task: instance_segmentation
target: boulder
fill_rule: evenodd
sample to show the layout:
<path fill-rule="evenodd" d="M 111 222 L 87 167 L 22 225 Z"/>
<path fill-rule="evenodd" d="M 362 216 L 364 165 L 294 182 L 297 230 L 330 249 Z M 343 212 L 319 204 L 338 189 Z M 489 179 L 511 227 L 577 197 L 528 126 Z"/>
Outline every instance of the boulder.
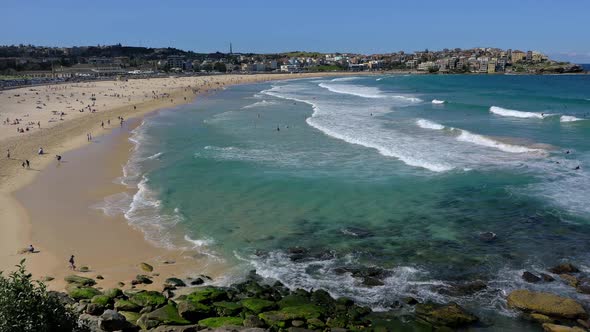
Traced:
<path fill-rule="evenodd" d="M 247 298 L 242 300 L 241 299 L 241 303 L 244 308 L 253 313 L 256 314 L 273 309 L 277 305 L 272 301 L 254 298 Z"/>
<path fill-rule="evenodd" d="M 199 321 L 198 324 L 199 326 L 207 328 L 218 328 L 226 326 L 243 326 L 243 319 L 239 317 L 210 317 L 212 318 L 207 318 Z"/>
<path fill-rule="evenodd" d="M 223 289 L 215 287 L 204 287 L 196 290 L 192 293 L 187 296 L 187 300 L 194 302 L 200 302 L 204 303 L 209 304 L 213 302 L 227 300 L 228 298 L 227 291 Z"/>
<path fill-rule="evenodd" d="M 317 318 L 312 318 L 307 320 L 307 324 L 310 329 L 315 330 L 320 330 L 324 329 L 325 325 L 325 323 L 321 320 Z"/>
<path fill-rule="evenodd" d="M 178 278 L 172 277 L 171 278 L 167 278 L 165 281 L 165 284 L 170 285 L 172 285 L 176 287 L 184 287 L 186 286 L 185 282 Z"/>
<path fill-rule="evenodd" d="M 541 292 L 535 292 L 527 290 L 515 290 L 508 295 L 508 305 L 513 308 L 519 309 L 526 312 L 533 312 L 545 315 L 551 317 L 565 318 L 569 319 L 584 318 L 588 316 L 581 304 L 572 299 L 559 296 L 554 294 Z"/>
<path fill-rule="evenodd" d="M 101 292 L 95 288 L 83 286 L 76 286 L 72 284 L 66 287 L 67 292 L 70 297 L 78 301 L 82 299 L 91 299 L 95 296 L 101 294 Z"/>
<path fill-rule="evenodd" d="M 49 290 L 48 295 L 58 299 L 57 300 L 64 305 L 72 305 L 76 303 L 76 301 L 74 300 L 66 293 L 54 291 L 50 291 Z"/>
<path fill-rule="evenodd" d="M 84 273 L 89 272 L 90 272 L 90 268 L 87 266 L 83 266 L 79 268 L 79 271 Z"/>
<path fill-rule="evenodd" d="M 152 265 L 151 265 L 147 263 L 143 262 L 139 265 L 142 270 L 146 272 L 152 272 L 154 270 Z"/>
<path fill-rule="evenodd" d="M 535 313 L 531 313 L 533 314 L 530 314 L 530 318 L 535 321 L 542 324 L 545 323 L 553 323 L 554 321 L 555 320 L 550 317 L 542 314 Z"/>
<path fill-rule="evenodd" d="M 524 281 L 531 283 L 535 283 L 541 281 L 541 278 L 528 271 L 524 271 L 521 277 Z"/>
<path fill-rule="evenodd" d="M 141 310 L 141 306 L 138 305 L 128 300 L 121 299 L 116 301 L 114 307 L 117 311 L 121 311 L 138 312 Z"/>
<path fill-rule="evenodd" d="M 94 295 L 96 296 L 92 297 L 91 302 L 93 304 L 97 304 L 103 307 L 107 307 L 112 301 L 112 299 L 105 295 Z"/>
<path fill-rule="evenodd" d="M 101 275 L 97 275 L 95 278 L 99 280 L 104 280 L 104 277 Z"/>
<path fill-rule="evenodd" d="M 117 311 L 122 315 L 123 315 L 128 322 L 135 325 L 136 324 L 138 319 L 140 318 L 141 314 L 137 312 L 125 311 Z"/>
<path fill-rule="evenodd" d="M 161 325 L 150 331 L 155 332 L 195 332 L 199 331 L 199 325 L 189 325 L 179 326 Z"/>
<path fill-rule="evenodd" d="M 479 234 L 479 239 L 484 242 L 491 242 L 497 239 L 497 235 L 495 233 L 491 232 L 487 231 L 489 232 L 483 232 Z"/>
<path fill-rule="evenodd" d="M 105 307 L 103 305 L 92 303 L 91 303 L 87 305 L 85 309 L 85 312 L 90 315 L 97 316 L 101 315 L 104 311 Z"/>
<path fill-rule="evenodd" d="M 143 314 L 137 321 L 137 325 L 146 330 L 161 325 L 187 325 L 191 323 L 179 315 L 176 307 L 172 304 L 168 304 L 164 306 L 149 313 Z"/>
<path fill-rule="evenodd" d="M 544 282 L 552 282 L 556 280 L 550 275 L 545 273 L 540 273 L 540 275 Z"/>
<path fill-rule="evenodd" d="M 123 292 L 118 288 L 112 288 L 104 291 L 103 294 L 111 299 L 114 299 L 122 296 L 123 294 Z"/>
<path fill-rule="evenodd" d="M 585 330 L 579 327 L 572 327 L 560 325 L 553 324 L 549 323 L 546 323 L 542 325 L 545 332 L 583 332 L 587 330 Z"/>
<path fill-rule="evenodd" d="M 139 276 L 138 274 L 134 280 L 132 280 L 132 284 L 152 284 L 153 282 L 149 276 L 140 274 Z"/>
<path fill-rule="evenodd" d="M 548 271 L 555 274 L 574 273 L 580 272 L 580 270 L 575 266 L 569 263 L 563 263 L 565 264 L 560 264 L 549 269 Z"/>
<path fill-rule="evenodd" d="M 577 291 L 581 293 L 588 294 L 590 294 L 590 278 L 580 278 L 577 285 Z"/>
<path fill-rule="evenodd" d="M 218 316 L 225 316 L 227 317 L 236 316 L 241 312 L 242 308 L 242 304 L 233 302 L 222 301 L 220 302 L 215 302 L 213 303 L 213 307 L 216 312 Z"/>
<path fill-rule="evenodd" d="M 266 325 L 261 319 L 254 315 L 246 315 L 243 322 L 243 326 L 248 328 L 262 328 L 266 326 Z"/>
<path fill-rule="evenodd" d="M 472 324 L 478 321 L 478 318 L 465 310 L 456 303 L 452 303 L 444 305 L 440 305 L 429 302 L 430 303 L 419 304 L 415 305 L 417 318 L 427 323 L 437 327 L 443 326 L 455 328 L 462 327 Z"/>
<path fill-rule="evenodd" d="M 82 314 L 78 316 L 78 327 L 79 325 L 81 331 L 91 331 L 89 332 L 101 331 L 101 330 L 98 325 L 99 317 L 90 315 L 88 314 Z"/>
<path fill-rule="evenodd" d="M 281 328 L 287 327 L 288 323 L 293 320 L 306 320 L 314 318 L 320 318 L 324 313 L 324 309 L 318 306 L 311 304 L 307 305 L 303 305 L 283 308 L 280 310 L 260 313 L 259 316 L 266 324 L 276 327 Z"/>
<path fill-rule="evenodd" d="M 129 327 L 129 324 L 124 316 L 113 310 L 106 310 L 100 317 L 99 322 L 98 320 L 98 325 L 102 330 L 107 331 L 117 331 L 124 330 Z"/>
<path fill-rule="evenodd" d="M 56 278 L 49 276 L 45 276 L 40 280 L 44 282 L 49 282 L 54 280 Z"/>
<path fill-rule="evenodd" d="M 153 307 L 158 307 L 164 305 L 167 301 L 164 295 L 159 292 L 155 291 L 144 291 L 134 295 L 129 298 L 129 300 L 139 306 L 144 307 L 150 306 Z"/>
<path fill-rule="evenodd" d="M 559 276 L 564 282 L 572 287 L 577 287 L 579 282 L 578 278 L 570 274 L 560 274 Z"/>
<path fill-rule="evenodd" d="M 64 278 L 64 279 L 68 284 L 72 284 L 80 286 L 93 286 L 97 283 L 91 278 L 90 278 L 74 275 L 69 275 Z"/>
<path fill-rule="evenodd" d="M 192 322 L 197 322 L 202 319 L 207 318 L 213 315 L 213 307 L 209 306 L 202 303 L 190 301 L 185 300 L 178 303 L 177 309 L 180 316 Z"/>
<path fill-rule="evenodd" d="M 474 281 L 459 283 L 453 283 L 446 287 L 439 289 L 438 292 L 442 294 L 453 296 L 465 296 L 474 294 L 487 288 L 487 284 L 483 281 L 479 280 Z"/>
<path fill-rule="evenodd" d="M 202 278 L 198 277 L 196 279 L 192 280 L 191 280 L 190 284 L 194 286 L 199 285 L 200 285 L 204 284 L 204 280 Z"/>

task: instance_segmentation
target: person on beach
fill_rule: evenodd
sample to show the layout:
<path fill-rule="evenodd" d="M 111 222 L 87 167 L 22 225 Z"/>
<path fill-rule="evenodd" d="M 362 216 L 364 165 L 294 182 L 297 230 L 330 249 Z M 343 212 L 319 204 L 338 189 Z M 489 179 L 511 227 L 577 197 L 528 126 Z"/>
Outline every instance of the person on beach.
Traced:
<path fill-rule="evenodd" d="M 105 129 L 104 128 L 104 121 L 102 121 L 101 124 L 101 128 Z"/>
<path fill-rule="evenodd" d="M 71 255 L 71 256 L 68 262 L 69 262 L 69 265 L 70 269 L 75 270 L 76 268 L 75 264 L 74 255 Z"/>
<path fill-rule="evenodd" d="M 26 166 L 28 168 L 30 168 L 30 162 L 27 158 L 27 160 L 25 160 Z"/>
<path fill-rule="evenodd" d="M 7 149 L 7 159 L 10 159 L 11 155 L 10 153 L 10 149 Z"/>
<path fill-rule="evenodd" d="M 56 160 L 57 158 L 58 163 L 61 162 L 62 156 L 60 155 L 56 155 Z"/>
<path fill-rule="evenodd" d="M 22 165 L 23 168 L 25 168 L 26 164 L 24 161 L 23 161 L 21 165 Z"/>
<path fill-rule="evenodd" d="M 27 249 L 28 252 L 30 253 L 34 253 L 35 250 L 32 244 L 30 244 Z"/>
<path fill-rule="evenodd" d="M 42 147 L 40 147 L 38 151 L 39 156 L 40 155 L 43 155 L 44 153 L 44 151 Z"/>

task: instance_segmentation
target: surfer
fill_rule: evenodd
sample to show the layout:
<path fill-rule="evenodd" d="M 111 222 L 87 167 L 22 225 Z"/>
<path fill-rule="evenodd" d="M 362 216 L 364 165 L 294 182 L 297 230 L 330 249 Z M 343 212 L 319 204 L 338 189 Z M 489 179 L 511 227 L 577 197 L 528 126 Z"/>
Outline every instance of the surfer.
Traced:
<path fill-rule="evenodd" d="M 575 167 L 574 170 L 580 170 L 581 168 L 579 165 Z"/>

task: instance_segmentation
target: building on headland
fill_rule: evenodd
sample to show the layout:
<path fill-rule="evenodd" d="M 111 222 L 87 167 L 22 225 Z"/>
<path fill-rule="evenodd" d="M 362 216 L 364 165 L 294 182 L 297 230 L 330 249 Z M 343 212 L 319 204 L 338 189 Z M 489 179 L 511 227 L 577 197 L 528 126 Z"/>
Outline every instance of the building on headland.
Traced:
<path fill-rule="evenodd" d="M 283 72 L 288 72 L 290 73 L 297 72 L 299 71 L 297 66 L 295 65 L 289 64 L 285 64 L 287 65 L 281 65 L 280 67 L 280 71 Z"/>
<path fill-rule="evenodd" d="M 529 50 L 529 51 L 526 52 L 526 56 L 525 58 L 527 62 L 531 62 L 531 60 L 532 62 L 533 52 Z"/>
<path fill-rule="evenodd" d="M 517 63 L 517 62 L 525 60 L 526 56 L 526 53 L 523 52 L 518 50 L 512 51 L 510 59 L 512 63 Z"/>
<path fill-rule="evenodd" d="M 184 56 L 176 55 L 171 55 L 167 57 L 167 65 L 170 69 L 171 68 L 183 69 L 184 65 Z"/>

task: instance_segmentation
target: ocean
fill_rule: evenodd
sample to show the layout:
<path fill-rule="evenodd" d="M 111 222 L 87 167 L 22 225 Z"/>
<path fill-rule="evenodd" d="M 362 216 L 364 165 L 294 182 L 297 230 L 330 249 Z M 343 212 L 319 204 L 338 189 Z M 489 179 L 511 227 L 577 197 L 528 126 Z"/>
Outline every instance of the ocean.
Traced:
<path fill-rule="evenodd" d="M 107 214 L 123 213 L 131 225 L 141 228 L 153 244 L 177 248 L 196 248 L 209 258 L 229 264 L 227 282 L 238 279 L 254 268 L 262 276 L 277 279 L 292 288 L 324 288 L 336 296 L 348 296 L 379 311 L 391 308 L 405 296 L 442 302 L 455 301 L 488 320 L 509 324 L 516 313 L 506 308 L 505 297 L 513 289 L 524 288 L 548 291 L 588 301 L 589 297 L 560 282 L 528 284 L 519 277 L 525 270 L 539 274 L 555 264 L 569 260 L 589 273 L 590 269 L 590 75 L 538 76 L 508 75 L 394 75 L 333 78 L 316 78 L 234 86 L 181 107 L 149 116 L 131 135 L 136 147 L 119 181 L 138 190 L 134 196 L 118 195 L 107 197 L 102 205 Z M 488 288 L 472 295 L 444 291 L 453 284 L 476 280 L 484 281 Z"/>

